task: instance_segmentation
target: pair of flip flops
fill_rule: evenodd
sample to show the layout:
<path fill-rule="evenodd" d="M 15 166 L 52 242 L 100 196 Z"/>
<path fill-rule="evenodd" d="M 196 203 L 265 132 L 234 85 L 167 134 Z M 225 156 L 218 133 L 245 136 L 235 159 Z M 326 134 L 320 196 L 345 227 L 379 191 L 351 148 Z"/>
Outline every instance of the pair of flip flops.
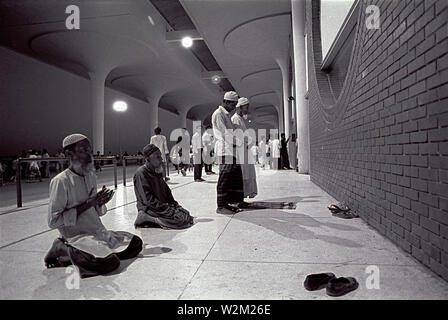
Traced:
<path fill-rule="evenodd" d="M 332 213 L 332 215 L 340 218 L 347 219 L 357 218 L 360 216 L 355 212 L 351 211 L 351 210 L 348 206 L 343 203 L 340 203 L 336 204 L 331 204 L 328 208 Z"/>
<path fill-rule="evenodd" d="M 326 288 L 326 292 L 328 296 L 338 297 L 346 294 L 357 289 L 359 285 L 356 279 L 352 277 L 337 277 L 332 273 L 320 273 L 316 274 L 311 274 L 307 276 L 304 282 L 305 288 L 309 291 L 314 291 Z"/>

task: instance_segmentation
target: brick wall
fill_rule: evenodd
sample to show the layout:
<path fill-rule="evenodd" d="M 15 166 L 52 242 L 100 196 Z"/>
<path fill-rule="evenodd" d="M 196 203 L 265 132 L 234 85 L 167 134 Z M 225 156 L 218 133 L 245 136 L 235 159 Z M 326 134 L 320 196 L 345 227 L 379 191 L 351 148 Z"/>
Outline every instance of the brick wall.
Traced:
<path fill-rule="evenodd" d="M 384 235 L 436 273 L 448 281 L 448 24 L 448 0 L 362 0 L 346 81 L 337 100 L 328 93 L 328 77 L 320 68 L 322 57 L 320 45 L 319 16 L 319 1 L 307 0 L 307 27 L 309 55 L 309 89 L 311 168 L 311 179 L 339 201 L 347 201 L 351 207 L 357 210 L 362 218 Z M 365 25 L 367 6 L 374 4 L 380 9 L 380 30 L 368 30 Z"/>

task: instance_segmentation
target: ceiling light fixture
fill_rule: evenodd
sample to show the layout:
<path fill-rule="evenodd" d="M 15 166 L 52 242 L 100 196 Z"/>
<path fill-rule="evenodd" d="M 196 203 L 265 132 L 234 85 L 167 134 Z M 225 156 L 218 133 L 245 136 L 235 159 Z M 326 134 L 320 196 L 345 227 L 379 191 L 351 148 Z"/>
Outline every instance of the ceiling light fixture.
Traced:
<path fill-rule="evenodd" d="M 190 48 L 191 47 L 193 43 L 193 39 L 191 37 L 187 36 L 183 38 L 182 38 L 181 42 L 182 42 L 183 47 L 188 48 Z"/>
<path fill-rule="evenodd" d="M 113 109 L 118 112 L 125 112 L 127 109 L 127 103 L 123 101 L 115 101 L 113 105 Z"/>
<path fill-rule="evenodd" d="M 211 80 L 213 84 L 219 84 L 221 80 L 221 77 L 218 75 L 214 75 Z"/>

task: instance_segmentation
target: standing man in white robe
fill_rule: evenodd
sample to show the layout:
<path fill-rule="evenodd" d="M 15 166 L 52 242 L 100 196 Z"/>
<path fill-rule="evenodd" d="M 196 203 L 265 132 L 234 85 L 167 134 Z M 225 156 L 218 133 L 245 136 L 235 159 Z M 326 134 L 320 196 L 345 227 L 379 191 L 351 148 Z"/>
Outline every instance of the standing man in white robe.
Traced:
<path fill-rule="evenodd" d="M 81 134 L 73 134 L 66 137 L 63 141 L 63 149 L 70 162 L 69 167 L 54 177 L 50 183 L 50 196 L 48 208 L 48 226 L 52 229 L 58 229 L 61 237 L 55 240 L 44 261 L 47 268 L 64 267 L 72 264 L 78 267 L 81 278 L 109 273 L 119 267 L 120 261 L 136 257 L 142 249 L 143 242 L 140 238 L 128 232 L 107 230 L 101 221 L 100 216 L 107 214 L 105 204 L 111 200 L 114 192 L 103 186 L 102 190 L 97 193 L 96 177 L 94 172 L 92 148 L 89 139 Z"/>
<path fill-rule="evenodd" d="M 278 136 L 273 136 L 272 140 L 271 155 L 272 160 L 272 164 L 271 168 L 272 168 L 275 170 L 279 170 L 280 168 L 280 141 L 278 138 Z"/>
<path fill-rule="evenodd" d="M 216 213 L 221 214 L 233 214 L 241 211 L 241 208 L 235 207 L 234 204 L 244 204 L 244 191 L 241 167 L 235 156 L 235 147 L 241 146 L 242 142 L 233 133 L 234 126 L 229 115 L 235 108 L 239 98 L 236 92 L 230 91 L 224 94 L 223 103 L 214 112 L 212 116 L 212 124 L 214 136 L 216 138 L 215 151 L 216 159 L 219 165 L 219 176 L 217 186 L 217 206 Z"/>
<path fill-rule="evenodd" d="M 161 152 L 163 161 L 162 165 L 163 171 L 163 176 L 165 180 L 165 181 L 169 181 L 170 179 L 167 174 L 168 170 L 169 148 L 168 150 L 167 144 L 166 137 L 162 135 L 161 134 L 162 129 L 158 127 L 154 129 L 154 131 L 155 135 L 151 137 L 150 142 L 150 144 L 154 144 Z"/>
<path fill-rule="evenodd" d="M 213 140 L 212 129 L 209 125 L 202 136 L 202 140 L 204 148 L 204 165 L 206 174 L 209 175 L 215 174 L 212 169 L 213 167 L 213 149 L 214 145 Z"/>
<path fill-rule="evenodd" d="M 260 164 L 262 169 L 265 169 L 266 163 L 266 151 L 267 153 L 266 146 L 266 138 L 263 136 L 260 137 L 260 142 L 258 142 L 258 161 Z"/>
<path fill-rule="evenodd" d="M 253 139 L 248 135 L 244 134 L 243 139 L 244 139 L 244 143 L 241 149 L 242 152 L 237 152 L 237 159 L 241 166 L 242 174 L 243 178 L 244 196 L 246 198 L 254 198 L 257 194 L 257 189 L 256 174 L 254 162 L 250 148 L 254 143 Z M 247 127 L 245 121 L 247 119 L 249 111 L 249 101 L 246 97 L 241 97 L 238 101 L 235 114 L 233 115 L 231 119 L 235 129 L 240 129 L 244 133 L 247 131 Z"/>
<path fill-rule="evenodd" d="M 193 128 L 194 133 L 192 137 L 193 162 L 194 166 L 194 181 L 197 182 L 202 182 L 206 181 L 202 177 L 203 157 L 202 159 L 203 148 L 201 132 L 202 130 L 201 125 L 199 125 L 195 128 Z"/>

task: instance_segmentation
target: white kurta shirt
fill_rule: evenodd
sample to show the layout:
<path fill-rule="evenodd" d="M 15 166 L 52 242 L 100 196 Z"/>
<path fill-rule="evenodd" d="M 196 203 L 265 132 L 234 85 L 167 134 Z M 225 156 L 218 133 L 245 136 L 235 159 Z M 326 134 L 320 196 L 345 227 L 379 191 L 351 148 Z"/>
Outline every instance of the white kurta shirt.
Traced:
<path fill-rule="evenodd" d="M 258 192 L 257 187 L 255 167 L 255 160 L 252 154 L 249 149 L 252 142 L 252 138 L 246 133 L 247 127 L 243 118 L 235 112 L 231 119 L 234 125 L 235 129 L 241 129 L 245 133 L 243 137 L 240 136 L 244 141 L 241 148 L 237 148 L 237 159 L 241 165 L 242 175 L 243 178 L 244 196 L 252 198 L 256 196 Z M 240 133 L 236 133 L 237 136 Z"/>
<path fill-rule="evenodd" d="M 194 153 L 199 152 L 202 147 L 202 140 L 201 136 L 199 132 L 195 132 L 192 137 L 192 145 L 193 151 Z"/>
<path fill-rule="evenodd" d="M 158 147 L 162 155 L 163 161 L 166 161 L 166 154 L 170 153 L 169 152 L 167 145 L 166 137 L 162 135 L 155 135 L 151 137 L 150 142 L 150 143 L 156 145 L 154 146 Z"/>
<path fill-rule="evenodd" d="M 215 155 L 219 157 L 222 156 L 235 156 L 233 147 L 234 143 L 238 146 L 240 146 L 242 142 L 235 137 L 233 133 L 234 126 L 232 122 L 228 111 L 223 107 L 219 106 L 217 110 L 213 113 L 212 118 L 212 123 L 213 131 L 215 139 Z"/>
<path fill-rule="evenodd" d="M 96 177 L 94 173 L 86 176 L 82 176 L 75 173 L 68 168 L 54 177 L 50 183 L 50 196 L 48 208 L 48 224 L 50 228 L 57 228 L 65 239 L 81 234 L 96 234 L 99 230 L 106 229 L 102 223 L 99 217 L 105 214 L 107 210 L 105 206 L 89 208 L 78 216 L 76 206 L 85 202 L 91 197 L 95 196 L 97 192 Z"/>
<path fill-rule="evenodd" d="M 212 149 L 212 142 L 213 136 L 207 131 L 206 130 L 202 136 L 202 142 L 204 147 L 207 151 Z"/>
<path fill-rule="evenodd" d="M 99 218 L 107 212 L 106 206 L 96 206 L 90 208 L 78 215 L 76 208 L 79 205 L 86 202 L 89 198 L 94 197 L 97 193 L 96 177 L 94 173 L 84 176 L 78 175 L 68 168 L 54 177 L 50 183 L 50 196 L 48 208 L 48 226 L 53 229 L 57 228 L 62 236 L 67 240 L 69 244 L 83 251 L 90 253 L 97 257 L 104 257 L 113 252 L 118 252 L 123 250 L 128 246 L 133 235 L 127 232 L 107 230 Z M 112 233 L 121 240 L 112 245 L 108 243 L 108 236 Z"/>
<path fill-rule="evenodd" d="M 275 139 L 273 140 L 272 141 L 272 146 L 271 153 L 271 157 L 276 158 L 280 158 L 280 140 L 276 139 Z"/>

